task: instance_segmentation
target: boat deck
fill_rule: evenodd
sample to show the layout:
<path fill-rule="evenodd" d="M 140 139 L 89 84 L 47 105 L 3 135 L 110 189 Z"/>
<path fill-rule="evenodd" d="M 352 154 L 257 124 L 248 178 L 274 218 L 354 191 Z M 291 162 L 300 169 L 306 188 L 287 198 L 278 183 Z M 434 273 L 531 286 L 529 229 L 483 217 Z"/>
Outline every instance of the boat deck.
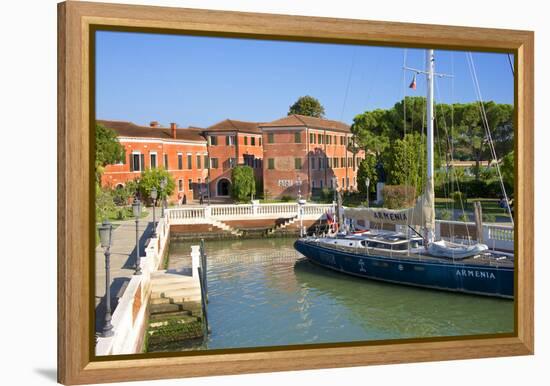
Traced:
<path fill-rule="evenodd" d="M 359 235 L 355 236 L 328 238 L 306 238 L 301 240 L 329 249 L 333 249 L 359 256 L 375 257 L 439 263 L 446 264 L 453 264 L 508 268 L 514 268 L 514 256 L 510 254 L 501 252 L 488 250 L 471 257 L 454 259 L 450 258 L 438 257 L 429 255 L 423 246 L 411 248 L 406 248 L 402 250 L 394 250 L 386 248 L 367 247 L 361 246 L 358 242 L 350 243 L 352 245 L 343 245 L 342 241 L 360 241 L 364 240 L 373 241 L 379 241 L 383 243 L 388 243 L 392 245 L 405 245 L 411 241 L 418 241 L 422 238 L 415 238 L 409 239 L 400 234 L 383 234 L 369 235 L 368 237 Z"/>

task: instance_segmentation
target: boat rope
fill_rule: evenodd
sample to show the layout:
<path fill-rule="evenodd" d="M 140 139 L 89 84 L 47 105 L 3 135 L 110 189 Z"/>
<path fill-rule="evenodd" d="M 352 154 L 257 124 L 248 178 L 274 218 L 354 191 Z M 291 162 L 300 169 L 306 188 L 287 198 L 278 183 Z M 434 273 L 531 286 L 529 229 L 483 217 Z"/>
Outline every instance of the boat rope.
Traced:
<path fill-rule="evenodd" d="M 511 71 L 513 76 L 515 76 L 515 73 L 514 66 L 511 59 L 511 55 L 509 52 L 507 55 L 509 64 L 510 64 Z"/>
<path fill-rule="evenodd" d="M 478 104 L 482 120 L 487 137 L 488 142 L 492 157 L 495 162 L 500 184 L 505 200 L 508 213 L 513 227 L 514 225 L 514 220 L 512 215 L 507 193 L 504 184 L 502 176 L 500 169 L 499 163 L 491 133 L 481 92 L 478 80 L 474 61 L 472 53 L 468 51 L 468 61 L 470 72 L 474 85 L 478 100 Z"/>
<path fill-rule="evenodd" d="M 355 65 L 355 61 L 357 52 L 357 48 L 355 45 L 353 48 L 353 53 L 351 61 L 350 68 L 348 75 L 345 91 L 343 103 L 340 118 L 340 122 L 341 120 L 342 122 L 348 97 L 353 71 Z"/>

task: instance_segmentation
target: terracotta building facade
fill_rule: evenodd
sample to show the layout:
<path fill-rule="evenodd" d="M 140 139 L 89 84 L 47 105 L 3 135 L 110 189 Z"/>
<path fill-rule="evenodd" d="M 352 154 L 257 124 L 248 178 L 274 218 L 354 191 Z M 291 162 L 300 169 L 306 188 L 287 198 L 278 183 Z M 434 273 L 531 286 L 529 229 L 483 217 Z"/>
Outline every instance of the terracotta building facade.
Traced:
<path fill-rule="evenodd" d="M 102 176 L 102 185 L 114 188 L 123 186 L 129 181 L 139 179 L 142 171 L 148 168 L 162 167 L 169 171 L 177 184 L 170 201 L 182 203 L 201 197 L 229 197 L 232 185 L 231 173 L 234 166 L 247 165 L 253 168 L 258 190 L 263 190 L 264 197 L 275 199 L 286 197 L 296 198 L 299 194 L 306 199 L 315 196 L 323 189 L 357 190 L 357 168 L 364 155 L 362 151 L 353 154 L 349 149 L 353 139 L 349 126 L 341 122 L 298 115 L 291 115 L 272 122 L 265 123 L 240 121 L 228 119 L 217 123 L 205 129 L 197 128 L 180 128 L 173 122 L 169 128 L 162 127 L 156 122 L 151 122 L 149 126 L 140 126 L 130 122 L 99 120 L 98 123 L 114 130 L 126 151 L 126 163 L 107 166 Z"/>

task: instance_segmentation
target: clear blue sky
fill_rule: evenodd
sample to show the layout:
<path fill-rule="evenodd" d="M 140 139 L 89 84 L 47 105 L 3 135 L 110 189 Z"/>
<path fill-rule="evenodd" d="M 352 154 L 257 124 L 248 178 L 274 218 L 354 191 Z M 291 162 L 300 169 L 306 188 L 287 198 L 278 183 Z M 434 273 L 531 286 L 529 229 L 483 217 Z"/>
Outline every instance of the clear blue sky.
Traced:
<path fill-rule="evenodd" d="M 403 98 L 404 84 L 402 68 L 405 54 L 408 66 L 424 69 L 424 51 L 415 49 L 290 42 L 99 31 L 96 40 L 96 115 L 98 119 L 128 120 L 142 125 L 157 119 L 163 126 L 176 121 L 182 128 L 188 125 L 206 127 L 226 118 L 253 121 L 270 121 L 286 115 L 288 108 L 300 95 L 311 95 L 319 99 L 325 108 L 327 118 L 351 122 L 358 113 L 377 108 L 387 108 Z M 473 53 L 483 99 L 503 103 L 514 103 L 513 77 L 506 54 Z M 448 79 L 437 80 L 436 98 L 443 103 L 476 101 L 475 92 L 469 71 L 465 52 L 436 51 L 436 71 L 455 74 L 454 82 Z M 425 96 L 425 80 L 418 76 L 416 92 L 406 87 L 406 95 Z M 406 86 L 410 83 L 413 74 L 407 73 Z"/>

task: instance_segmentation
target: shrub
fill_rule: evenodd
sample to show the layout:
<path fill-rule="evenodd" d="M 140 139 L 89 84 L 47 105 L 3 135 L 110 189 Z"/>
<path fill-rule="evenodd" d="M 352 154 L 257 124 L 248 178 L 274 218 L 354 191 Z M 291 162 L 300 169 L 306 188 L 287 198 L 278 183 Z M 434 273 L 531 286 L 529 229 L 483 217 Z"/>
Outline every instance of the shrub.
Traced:
<path fill-rule="evenodd" d="M 468 214 L 464 213 L 465 214 L 460 215 L 458 219 L 458 221 L 467 222 L 471 221 L 470 220 L 470 218 Z"/>
<path fill-rule="evenodd" d="M 406 185 L 386 185 L 383 189 L 384 206 L 391 209 L 398 209 L 402 208 L 411 207 L 414 203 L 416 196 L 416 192 L 414 187 Z"/>
<path fill-rule="evenodd" d="M 452 216 L 451 211 L 447 210 L 448 209 L 444 209 L 439 212 L 439 218 L 443 220 L 451 220 Z"/>
<path fill-rule="evenodd" d="M 467 202 L 467 197 L 465 193 L 463 192 L 456 191 L 452 193 L 451 197 L 453 200 L 455 204 L 455 206 L 460 207 L 461 205 L 465 205 Z"/>
<path fill-rule="evenodd" d="M 496 215 L 491 213 L 484 213 L 483 212 L 482 217 L 483 222 L 496 222 Z"/>
<path fill-rule="evenodd" d="M 143 199 L 149 199 L 151 192 L 154 186 L 158 193 L 158 199 L 160 200 L 171 195 L 175 189 L 175 182 L 172 176 L 163 168 L 155 168 L 151 169 L 147 169 L 142 173 L 140 178 L 139 183 L 138 189 Z M 160 185 L 163 178 L 166 178 L 167 182 L 165 189 L 161 191 Z"/>
<path fill-rule="evenodd" d="M 285 202 L 289 202 L 292 201 L 292 197 L 288 195 L 284 195 L 281 197 L 281 201 Z"/>

